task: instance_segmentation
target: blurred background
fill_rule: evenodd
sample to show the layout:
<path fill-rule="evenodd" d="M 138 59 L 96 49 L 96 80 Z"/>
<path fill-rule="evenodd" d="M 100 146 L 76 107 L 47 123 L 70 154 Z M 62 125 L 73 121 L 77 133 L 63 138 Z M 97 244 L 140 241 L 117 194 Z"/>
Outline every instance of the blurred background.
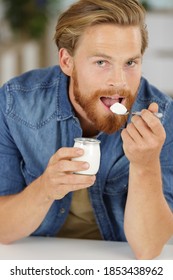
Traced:
<path fill-rule="evenodd" d="M 58 64 L 58 52 L 53 39 L 57 20 L 59 13 L 76 1 L 72 0 L 0 0 L 0 86 L 9 79 L 26 71 L 36 68 L 45 67 Z M 173 38 L 172 34 L 173 18 L 173 0 L 141 0 L 141 2 L 147 10 L 147 24 L 149 32 L 149 47 L 144 55 L 143 66 L 143 75 L 151 82 L 167 94 L 173 97 L 173 76 L 172 72 L 173 66 Z"/>

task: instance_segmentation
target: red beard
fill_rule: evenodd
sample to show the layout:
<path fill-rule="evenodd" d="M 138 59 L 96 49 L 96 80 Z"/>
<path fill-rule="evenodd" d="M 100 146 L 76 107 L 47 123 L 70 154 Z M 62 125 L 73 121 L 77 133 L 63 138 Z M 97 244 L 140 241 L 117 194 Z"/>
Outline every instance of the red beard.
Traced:
<path fill-rule="evenodd" d="M 76 103 L 80 105 L 80 106 L 85 112 L 89 120 L 93 123 L 96 130 L 98 131 L 102 131 L 108 134 L 111 134 L 119 130 L 127 121 L 128 116 L 126 114 L 125 116 L 121 115 L 117 115 L 108 110 L 109 111 L 102 115 L 98 113 L 97 114 L 96 105 L 101 97 L 110 97 L 116 94 L 116 93 L 120 95 L 122 97 L 126 98 L 126 105 L 125 105 L 128 111 L 130 110 L 135 100 L 136 96 L 136 94 L 133 96 L 129 90 L 118 90 L 114 89 L 110 90 L 98 90 L 92 93 L 93 94 L 88 94 L 82 95 L 79 89 L 76 71 L 74 68 L 72 77 L 74 82 L 74 95 Z"/>

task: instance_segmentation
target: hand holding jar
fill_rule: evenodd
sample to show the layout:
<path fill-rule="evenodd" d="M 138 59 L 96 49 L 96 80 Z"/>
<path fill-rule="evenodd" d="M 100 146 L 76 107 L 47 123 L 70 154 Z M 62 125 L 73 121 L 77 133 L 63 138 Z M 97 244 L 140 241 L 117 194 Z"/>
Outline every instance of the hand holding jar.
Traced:
<path fill-rule="evenodd" d="M 76 174 L 95 175 L 98 171 L 100 164 L 100 141 L 96 139 L 92 138 L 84 138 L 80 137 L 82 138 L 76 138 L 74 139 L 75 143 L 74 142 L 74 147 L 82 148 L 84 150 L 84 154 L 83 155 L 79 157 L 73 158 L 74 161 L 84 161 L 88 162 L 90 166 L 89 169 L 81 171 L 75 172 Z"/>

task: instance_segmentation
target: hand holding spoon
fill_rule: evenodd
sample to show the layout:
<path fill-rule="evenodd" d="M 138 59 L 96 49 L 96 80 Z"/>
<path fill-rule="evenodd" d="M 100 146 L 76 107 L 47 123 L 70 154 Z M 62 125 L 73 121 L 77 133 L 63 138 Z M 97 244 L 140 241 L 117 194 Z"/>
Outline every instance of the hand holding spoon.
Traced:
<path fill-rule="evenodd" d="M 114 113 L 118 115 L 127 115 L 131 112 L 127 111 L 127 109 L 123 104 L 116 102 L 118 103 L 114 103 L 110 108 L 110 110 Z M 158 118 L 162 118 L 163 114 L 158 112 L 154 112 L 153 114 Z M 137 111 L 139 112 L 133 112 L 130 114 L 135 115 L 141 116 L 141 112 Z"/>

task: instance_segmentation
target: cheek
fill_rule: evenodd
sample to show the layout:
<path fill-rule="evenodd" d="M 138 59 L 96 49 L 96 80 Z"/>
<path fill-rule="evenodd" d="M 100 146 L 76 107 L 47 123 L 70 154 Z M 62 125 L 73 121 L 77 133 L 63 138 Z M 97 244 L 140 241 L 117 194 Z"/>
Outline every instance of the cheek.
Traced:
<path fill-rule="evenodd" d="M 89 71 L 88 73 L 87 71 L 85 72 L 79 73 L 78 78 L 78 82 L 79 90 L 83 93 L 88 92 L 86 93 L 90 92 L 93 92 L 97 90 L 98 90 L 100 83 L 100 82 L 96 77 L 94 74 Z"/>
<path fill-rule="evenodd" d="M 141 72 L 137 72 L 139 73 L 131 73 L 127 75 L 127 79 L 129 88 L 131 91 L 131 92 L 135 94 L 137 91 L 139 87 L 141 78 Z"/>

